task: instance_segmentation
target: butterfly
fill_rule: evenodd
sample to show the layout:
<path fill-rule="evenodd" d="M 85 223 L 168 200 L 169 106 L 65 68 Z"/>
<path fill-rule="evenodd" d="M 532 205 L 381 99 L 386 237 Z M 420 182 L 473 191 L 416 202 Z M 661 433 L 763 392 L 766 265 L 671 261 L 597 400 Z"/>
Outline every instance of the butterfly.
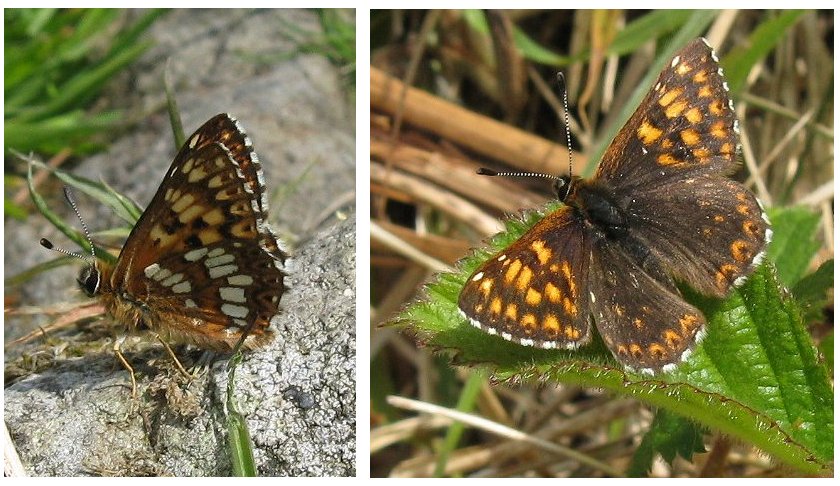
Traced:
<path fill-rule="evenodd" d="M 78 283 L 88 296 L 98 299 L 112 318 L 131 329 L 150 329 L 167 341 L 191 344 L 207 350 L 226 352 L 233 350 L 241 340 L 243 348 L 252 349 L 265 345 L 274 337 L 269 325 L 272 317 L 277 314 L 284 287 L 284 263 L 287 256 L 267 223 L 268 204 L 261 166 L 249 139 L 235 118 L 227 114 L 219 114 L 208 121 L 189 137 L 174 159 L 151 202 L 135 224 L 114 264 L 98 258 L 79 274 Z M 42 240 L 43 246 L 52 247 L 48 241 Z"/>
<path fill-rule="evenodd" d="M 460 311 L 475 327 L 519 344 L 544 348 L 576 349 L 592 340 L 592 322 L 615 359 L 627 369 L 647 374 L 673 370 L 704 336 L 706 319 L 699 310 L 685 301 L 675 281 L 684 282 L 705 295 L 721 298 L 747 278 L 760 263 L 773 232 L 759 200 L 742 185 L 726 177 L 737 168 L 739 127 L 718 60 L 704 39 L 696 39 L 680 50 L 663 70 L 651 90 L 609 146 L 592 179 L 567 176 L 556 178 L 555 191 L 564 205 L 539 221 L 520 238 L 478 267 L 467 280 L 457 301 Z"/>

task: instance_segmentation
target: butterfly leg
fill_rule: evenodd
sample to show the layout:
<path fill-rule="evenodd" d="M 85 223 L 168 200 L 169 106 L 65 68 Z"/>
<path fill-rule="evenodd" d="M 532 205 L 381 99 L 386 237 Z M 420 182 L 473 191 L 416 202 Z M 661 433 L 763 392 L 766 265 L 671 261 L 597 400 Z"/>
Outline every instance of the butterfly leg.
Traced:
<path fill-rule="evenodd" d="M 179 371 L 183 376 L 189 380 L 193 380 L 194 376 L 188 372 L 186 370 L 176 356 L 167 342 L 162 339 L 156 332 L 155 335 L 159 342 L 161 342 L 174 362 Z"/>
<path fill-rule="evenodd" d="M 208 371 L 215 360 L 216 360 L 218 353 L 214 351 L 206 350 L 201 355 L 196 361 L 196 363 L 191 367 L 190 371 L 195 376 L 201 375 L 203 373 Z"/>
<path fill-rule="evenodd" d="M 137 399 L 137 385 L 135 377 L 133 368 L 128 362 L 122 353 L 120 348 L 126 338 L 124 336 L 117 339 L 114 343 L 113 350 L 115 355 L 128 372 L 131 380 L 132 388 L 132 399 L 135 400 Z"/>

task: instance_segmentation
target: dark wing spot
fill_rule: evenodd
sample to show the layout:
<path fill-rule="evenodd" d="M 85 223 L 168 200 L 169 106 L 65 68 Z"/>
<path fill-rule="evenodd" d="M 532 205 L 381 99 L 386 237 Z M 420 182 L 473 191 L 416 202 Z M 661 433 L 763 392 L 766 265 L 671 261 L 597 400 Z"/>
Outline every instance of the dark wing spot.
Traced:
<path fill-rule="evenodd" d="M 162 224 L 162 228 L 170 235 L 174 234 L 181 229 L 184 225 L 180 220 L 176 218 L 172 218 L 167 222 Z"/>
<path fill-rule="evenodd" d="M 186 244 L 191 248 L 199 248 L 203 246 L 203 244 L 201 240 L 196 234 L 191 234 L 186 240 Z"/>

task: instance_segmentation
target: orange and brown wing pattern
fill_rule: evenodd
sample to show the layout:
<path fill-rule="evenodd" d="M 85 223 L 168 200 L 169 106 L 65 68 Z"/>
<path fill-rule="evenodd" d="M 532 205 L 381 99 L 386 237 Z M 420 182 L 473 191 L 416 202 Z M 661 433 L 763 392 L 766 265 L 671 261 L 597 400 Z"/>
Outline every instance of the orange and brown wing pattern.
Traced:
<path fill-rule="evenodd" d="M 283 253 L 267 224 L 267 206 L 262 172 L 249 140 L 233 118 L 223 114 L 210 120 L 189 138 L 174 160 L 152 201 L 130 234 L 103 291 L 111 293 L 113 313 L 125 316 L 138 315 L 145 324 L 163 334 L 207 348 L 224 350 L 232 348 L 246 328 L 260 341 L 260 336 L 268 333 L 269 320 L 278 311 L 280 297 L 284 290 Z"/>
<path fill-rule="evenodd" d="M 590 335 L 588 295 L 589 243 L 582 223 L 569 207 L 565 207 L 550 213 L 511 246 L 493 256 L 470 276 L 459 298 L 459 308 L 473 325 L 487 332 L 521 344 L 545 348 L 575 348 L 589 341 Z"/>
<path fill-rule="evenodd" d="M 687 173 L 712 173 L 729 172 L 734 169 L 739 146 L 737 121 L 716 55 L 703 39 L 697 39 L 679 51 L 661 73 L 653 87 L 608 148 L 596 173 L 596 178 L 627 188 L 643 188 L 658 185 L 671 177 L 687 177 Z"/>
<path fill-rule="evenodd" d="M 738 146 L 738 123 L 716 55 L 703 39 L 697 39 L 678 52 L 664 69 L 645 99 L 608 149 L 596 175 L 596 180 L 610 188 L 612 202 L 626 217 L 627 234 L 626 243 L 631 249 L 643 248 L 650 253 L 649 264 L 662 274 L 670 274 L 708 295 L 723 297 L 738 280 L 749 274 L 760 261 L 772 233 L 766 216 L 755 197 L 741 185 L 724 177 L 736 167 Z"/>
<path fill-rule="evenodd" d="M 226 243 L 214 243 L 197 251 L 187 252 L 185 257 L 173 255 L 150 267 L 147 278 L 142 280 L 147 292 L 143 303 L 156 311 L 147 317 L 149 326 L 176 341 L 192 343 L 204 348 L 227 351 L 239 342 L 243 331 L 248 330 L 249 336 L 244 344 L 251 349 L 265 343 L 274 335 L 269 328 L 270 320 L 278 312 L 279 300 L 283 290 L 283 274 L 274 267 L 274 261 L 260 248 L 254 245 L 242 246 L 231 252 Z M 132 295 L 140 294 L 141 289 L 128 289 Z M 170 274 L 172 268 L 180 270 L 177 274 Z M 184 264 L 183 258 L 191 259 L 189 264 Z M 185 277 L 178 281 L 181 273 Z"/>
<path fill-rule="evenodd" d="M 685 179 L 675 179 L 661 186 L 659 191 L 640 191 L 624 198 L 628 213 L 645 215 L 644 219 L 635 218 L 630 225 L 628 240 L 635 248 L 644 247 L 650 255 L 647 260 L 663 272 L 689 284 L 706 295 L 723 297 L 736 285 L 742 282 L 762 260 L 766 247 L 772 236 L 769 221 L 758 201 L 743 185 L 720 176 L 702 175 Z"/>
<path fill-rule="evenodd" d="M 649 270 L 644 269 L 617 245 L 601 241 L 593 252 L 591 276 L 592 306 L 595 323 L 606 345 L 618 361 L 638 371 L 657 372 L 668 369 L 683 360 L 704 335 L 705 318 L 699 310 L 685 302 L 671 280 L 653 278 Z"/>
<path fill-rule="evenodd" d="M 286 254 L 278 247 L 277 240 L 270 227 L 266 224 L 268 207 L 264 177 L 258 157 L 252 148 L 251 142 L 237 121 L 226 114 L 220 114 L 205 123 L 195 134 L 200 138 L 197 142 L 197 148 L 203 143 L 215 143 L 226 149 L 231 158 L 238 166 L 238 174 L 245 185 L 245 189 L 251 196 L 251 200 L 255 203 L 254 211 L 257 221 L 262 224 L 259 240 L 264 249 L 276 259 L 281 261 L 285 260 Z M 189 143 L 182 150 L 188 149 Z"/>

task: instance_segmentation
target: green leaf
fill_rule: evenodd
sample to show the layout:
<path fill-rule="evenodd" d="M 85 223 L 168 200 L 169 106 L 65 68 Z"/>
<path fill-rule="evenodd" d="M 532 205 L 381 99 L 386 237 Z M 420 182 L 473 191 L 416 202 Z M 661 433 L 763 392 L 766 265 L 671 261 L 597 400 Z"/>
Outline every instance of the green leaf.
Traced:
<path fill-rule="evenodd" d="M 699 17 L 689 10 L 655 10 L 634 20 L 618 32 L 607 49 L 607 53 L 611 55 L 623 55 L 636 52 L 645 44 L 668 36 L 672 33 L 681 29 L 688 29 L 690 33 L 697 32 L 697 37 L 702 29 L 697 28 L 708 22 L 708 15 L 714 15 L 714 11 L 708 11 Z M 588 61 L 591 56 L 591 51 L 587 49 L 576 55 L 574 61 Z M 657 73 L 661 65 L 651 64 L 651 70 Z M 688 37 L 683 33 L 678 36 L 679 40 Z"/>
<path fill-rule="evenodd" d="M 559 55 L 544 47 L 532 39 L 519 28 L 514 26 L 513 35 L 514 43 L 524 58 L 530 61 L 551 66 L 561 67 L 569 65 L 572 58 L 563 55 Z"/>
<path fill-rule="evenodd" d="M 90 116 L 91 103 L 99 97 L 102 90 L 117 73 L 136 60 L 151 45 L 141 37 L 153 21 L 161 15 L 161 10 L 151 10 L 133 15 L 138 20 L 126 26 L 127 13 L 114 9 L 5 9 L 4 14 L 5 25 L 4 40 L 4 97 L 4 148 L 52 154 L 69 149 L 74 155 L 99 150 L 103 144 L 90 141 L 88 136 L 115 128 L 119 119 L 111 114 Z"/>
<path fill-rule="evenodd" d="M 421 342 L 436 350 L 448 351 L 454 363 L 487 368 L 497 380 L 520 381 L 549 381 L 603 389 L 636 398 L 752 444 L 781 461 L 807 474 L 830 475 L 833 452 L 833 392 L 826 370 L 817 360 L 817 352 L 803 325 L 800 306 L 783 292 L 770 263 L 766 262 L 741 286 L 724 299 L 709 299 L 687 291 L 686 300 L 700 309 L 708 317 L 707 336 L 675 371 L 649 377 L 625 371 L 598 341 L 575 351 L 537 349 L 514 344 L 476 329 L 458 314 L 457 297 L 466 279 L 479 264 L 517 239 L 542 216 L 534 211 L 521 219 L 506 222 L 507 231 L 493 237 L 487 250 L 482 250 L 462 261 L 458 272 L 441 274 L 426 287 L 427 298 L 408 306 L 393 323 L 414 333 Z M 774 211 L 774 224 L 790 216 L 788 211 Z M 560 203 L 552 203 L 547 210 L 556 209 Z"/>
<path fill-rule="evenodd" d="M 804 319 L 806 323 L 814 321 L 821 320 L 823 316 L 823 309 L 830 301 L 829 291 L 833 288 L 834 279 L 833 268 L 833 259 L 825 262 L 813 273 L 806 276 L 793 287 L 792 293 L 805 310 Z"/>
<path fill-rule="evenodd" d="M 102 147 L 90 141 L 91 135 L 114 129 L 118 124 L 121 114 L 114 112 L 104 113 L 96 115 L 86 115 L 78 111 L 74 111 L 32 122 L 26 122 L 14 119 L 6 121 L 4 125 L 4 134 L 6 146 L 19 152 L 40 151 L 57 152 L 71 143 L 77 144 L 76 153 L 86 153 Z"/>
<path fill-rule="evenodd" d="M 633 21 L 617 33 L 613 43 L 609 46 L 608 53 L 621 55 L 633 52 L 639 48 L 642 44 L 666 35 L 684 26 L 691 18 L 692 12 L 688 10 L 656 10 Z M 544 47 L 530 37 L 519 27 L 514 25 L 513 36 L 516 47 L 524 58 L 536 63 L 562 68 L 574 62 L 589 60 L 592 51 L 585 50 L 573 56 L 558 54 Z M 463 10 L 462 15 L 466 23 L 477 32 L 489 36 L 489 30 L 484 13 L 478 10 Z"/>
<path fill-rule="evenodd" d="M 80 72 L 74 77 L 63 84 L 59 93 L 41 105 L 31 108 L 21 109 L 18 113 L 18 120 L 22 122 L 30 122 L 45 117 L 58 115 L 78 105 L 80 101 L 87 101 L 100 91 L 108 80 L 125 67 L 136 59 L 152 45 L 148 41 L 133 46 L 119 53 L 99 66 L 93 67 L 87 71 Z"/>
<path fill-rule="evenodd" d="M 559 67 L 568 65 L 571 61 L 570 57 L 557 54 L 539 44 L 538 42 L 532 39 L 521 29 L 514 25 L 513 28 L 513 39 L 516 47 L 524 58 L 536 63 Z M 471 29 L 485 37 L 489 38 L 490 32 L 489 26 L 484 12 L 480 10 L 468 9 L 460 12 L 464 21 Z"/>
<path fill-rule="evenodd" d="M 818 348 L 823 357 L 823 361 L 827 366 L 829 375 L 832 376 L 834 371 L 834 360 L 833 356 L 834 342 L 834 332 L 832 331 L 825 336 L 819 344 Z"/>
<path fill-rule="evenodd" d="M 228 437 L 228 450 L 232 463 L 234 477 L 257 477 L 257 472 L 253 450 L 253 442 L 245 418 L 238 410 L 235 389 L 235 371 L 242 358 L 241 352 L 237 351 L 228 359 L 228 383 L 226 391 L 226 402 Z"/>
<path fill-rule="evenodd" d="M 792 286 L 800 280 L 807 270 L 809 264 L 821 245 L 813 238 L 819 223 L 819 215 L 804 206 L 784 209 L 784 217 L 779 217 L 777 209 L 772 209 L 769 214 L 773 223 L 773 237 L 767 251 L 768 257 L 776 263 L 779 279 L 788 287 Z"/>
<path fill-rule="evenodd" d="M 78 261 L 77 257 L 63 256 L 58 257 L 58 258 L 40 263 L 26 269 L 16 274 L 4 276 L 4 282 L 7 287 L 22 285 L 34 278 L 55 268 L 59 268 Z"/>
<path fill-rule="evenodd" d="M 229 413 L 227 422 L 229 435 L 228 440 L 228 447 L 233 467 L 233 475 L 237 477 L 257 477 L 257 472 L 253 452 L 252 441 L 249 430 L 245 421 L 244 417 L 237 413 Z"/>
<path fill-rule="evenodd" d="M 609 53 L 621 55 L 636 52 L 643 44 L 666 36 L 680 29 L 692 20 L 693 12 L 689 10 L 654 10 L 634 20 L 618 32 L 609 49 Z M 701 25 L 706 21 L 700 20 Z M 699 21 L 695 18 L 694 22 Z M 697 30 L 699 36 L 700 30 Z"/>
<path fill-rule="evenodd" d="M 51 210 L 46 202 L 43 198 L 37 191 L 34 184 L 33 175 L 33 166 L 31 163 L 28 170 L 27 180 L 31 198 L 36 208 L 49 221 L 64 234 L 84 249 L 86 253 L 90 252 L 90 244 L 84 236 L 84 235 L 65 223 L 60 217 Z"/>
<path fill-rule="evenodd" d="M 48 170 L 68 186 L 81 192 L 89 196 L 112 209 L 125 222 L 132 226 L 136 223 L 143 211 L 143 209 L 137 203 L 117 192 L 104 182 L 98 182 L 57 169 L 51 168 L 40 162 L 34 160 L 29 162 L 33 166 L 43 169 Z"/>
<path fill-rule="evenodd" d="M 670 464 L 678 454 L 689 461 L 693 454 L 699 452 L 705 452 L 703 437 L 704 433 L 703 429 L 692 422 L 665 410 L 658 410 L 650 428 L 635 452 L 627 475 L 631 477 L 644 477 L 649 473 L 655 457 L 659 455 Z"/>
<path fill-rule="evenodd" d="M 455 421 L 449 426 L 444 440 L 438 453 L 434 473 L 434 477 L 443 477 L 445 472 L 447 462 L 452 452 L 457 447 L 458 443 L 464 432 L 465 427 L 463 423 L 459 421 Z M 462 390 L 456 409 L 461 412 L 471 412 L 474 408 L 482 386 L 486 380 L 482 373 L 475 372 L 471 374 Z"/>

